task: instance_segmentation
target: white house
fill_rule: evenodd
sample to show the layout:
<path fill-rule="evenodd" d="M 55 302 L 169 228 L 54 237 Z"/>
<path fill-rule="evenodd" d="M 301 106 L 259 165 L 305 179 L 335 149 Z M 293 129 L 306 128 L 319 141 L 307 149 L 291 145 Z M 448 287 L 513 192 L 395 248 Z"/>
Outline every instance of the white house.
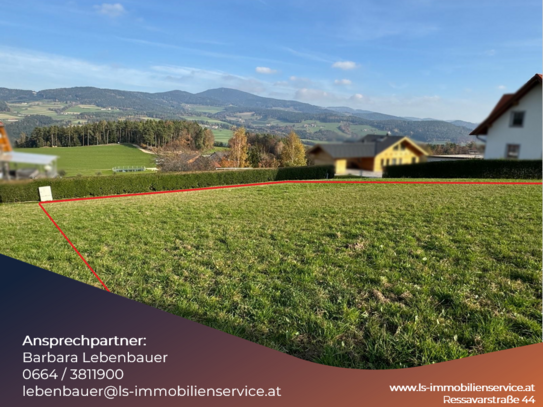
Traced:
<path fill-rule="evenodd" d="M 469 135 L 486 136 L 485 159 L 500 159 L 504 158 L 515 159 L 542 159 L 542 139 L 543 135 L 542 124 L 542 74 L 536 74 L 514 94 L 504 94 L 488 117 L 474 130 Z"/>

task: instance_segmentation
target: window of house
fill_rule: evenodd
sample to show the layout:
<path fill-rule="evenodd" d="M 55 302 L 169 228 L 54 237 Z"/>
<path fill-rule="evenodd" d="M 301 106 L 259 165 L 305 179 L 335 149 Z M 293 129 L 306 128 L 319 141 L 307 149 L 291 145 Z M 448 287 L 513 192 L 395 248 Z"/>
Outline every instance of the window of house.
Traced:
<path fill-rule="evenodd" d="M 513 159 L 518 159 L 519 155 L 520 145 L 518 144 L 507 144 L 506 149 L 506 158 Z"/>
<path fill-rule="evenodd" d="M 513 111 L 512 113 L 511 111 L 510 127 L 523 127 L 525 112 L 523 111 Z"/>
<path fill-rule="evenodd" d="M 397 151 L 399 149 L 399 145 L 395 145 L 397 146 L 394 146 L 393 150 Z"/>
<path fill-rule="evenodd" d="M 406 148 L 405 144 L 401 144 L 400 148 L 401 148 L 402 151 L 406 150 Z"/>
<path fill-rule="evenodd" d="M 383 167 L 385 162 L 385 160 L 383 159 L 381 159 L 381 167 Z"/>
<path fill-rule="evenodd" d="M 396 165 L 396 161 L 397 161 L 395 157 L 392 161 L 392 165 Z"/>
<path fill-rule="evenodd" d="M 388 166 L 390 162 L 390 160 L 388 159 L 386 159 L 386 165 Z"/>
<path fill-rule="evenodd" d="M 417 161 L 416 157 L 413 157 L 412 160 L 412 164 L 416 163 L 416 159 Z"/>
<path fill-rule="evenodd" d="M 402 162 L 402 158 L 399 158 L 399 163 L 401 166 Z"/>

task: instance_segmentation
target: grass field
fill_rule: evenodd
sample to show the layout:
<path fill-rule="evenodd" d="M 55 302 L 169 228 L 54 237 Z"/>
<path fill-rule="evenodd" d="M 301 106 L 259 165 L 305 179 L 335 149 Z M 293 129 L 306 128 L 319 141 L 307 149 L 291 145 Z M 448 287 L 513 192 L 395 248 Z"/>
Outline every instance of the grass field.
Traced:
<path fill-rule="evenodd" d="M 232 130 L 226 129 L 213 129 L 212 131 L 216 142 L 219 142 L 228 143 L 229 139 L 233 136 L 233 134 Z"/>
<path fill-rule="evenodd" d="M 12 112 L 11 113 L 18 116 L 19 120 L 25 116 L 30 115 L 43 115 L 48 116 L 55 120 L 73 120 L 73 117 L 68 116 L 64 115 L 60 115 L 50 109 L 60 109 L 67 106 L 67 103 L 47 101 L 46 102 L 34 103 L 26 103 L 14 104 L 10 103 L 8 104 Z"/>
<path fill-rule="evenodd" d="M 535 343 L 541 341 L 541 186 L 465 185 L 338 184 L 334 185 L 287 184 L 271 186 L 61 203 L 45 207 L 113 292 L 301 358 L 329 365 L 371 369 L 416 366 Z M 99 284 L 36 204 L 13 204 L 2 206 L 0 245 L 2 253 L 99 287 Z"/>
<path fill-rule="evenodd" d="M 191 105 L 190 106 L 190 111 L 199 113 L 201 112 L 214 114 L 219 112 L 223 110 L 224 109 L 223 107 L 213 106 L 212 106 Z"/>
<path fill-rule="evenodd" d="M 346 134 L 339 130 L 340 122 L 323 122 L 312 120 L 305 120 L 300 123 L 290 123 L 277 120 L 267 120 L 263 121 L 256 121 L 250 122 L 254 125 L 257 125 L 266 128 L 266 124 L 271 124 L 275 126 L 291 126 L 296 131 L 306 131 L 310 134 L 323 130 L 333 131 L 340 135 L 346 136 Z M 352 125 L 350 126 L 352 133 L 362 136 L 369 134 L 385 134 L 386 132 L 378 130 L 368 125 Z M 304 127 L 304 125 L 310 125 L 315 123 L 316 127 Z"/>
<path fill-rule="evenodd" d="M 81 124 L 87 121 L 76 117 L 80 113 L 88 113 L 90 114 L 98 112 L 103 113 L 110 113 L 113 115 L 120 113 L 119 109 L 106 110 L 94 105 L 76 105 L 69 108 L 64 112 L 68 114 L 58 114 L 53 110 L 65 108 L 69 105 L 63 102 L 43 101 L 44 102 L 20 103 L 7 103 L 11 110 L 11 112 L 3 112 L 6 114 L 0 114 L 0 119 L 4 119 L 15 118 L 20 120 L 26 116 L 31 115 L 45 115 L 50 117 L 54 120 L 61 121 L 68 121 L 73 124 Z"/>
<path fill-rule="evenodd" d="M 185 116 L 181 118 L 188 121 L 206 122 L 213 123 L 218 123 L 225 124 L 229 125 L 229 123 L 215 119 L 207 117 L 208 116 L 199 116 L 196 115 L 192 116 Z"/>
<path fill-rule="evenodd" d="M 117 109 L 112 109 L 108 110 L 94 105 L 75 105 L 66 110 L 66 112 L 75 113 L 73 114 L 85 113 L 89 113 L 104 112 L 102 111 L 109 112 L 117 112 L 121 111 Z"/>
<path fill-rule="evenodd" d="M 98 171 L 105 175 L 112 175 L 112 167 L 123 166 L 136 166 L 155 167 L 154 155 L 143 153 L 138 149 L 130 145 L 108 145 L 106 146 L 66 147 L 50 148 L 25 148 L 15 149 L 16 151 L 28 153 L 54 155 L 59 156 L 57 168 L 65 170 L 67 177 L 75 176 L 79 174 L 84 175 L 95 175 Z"/>

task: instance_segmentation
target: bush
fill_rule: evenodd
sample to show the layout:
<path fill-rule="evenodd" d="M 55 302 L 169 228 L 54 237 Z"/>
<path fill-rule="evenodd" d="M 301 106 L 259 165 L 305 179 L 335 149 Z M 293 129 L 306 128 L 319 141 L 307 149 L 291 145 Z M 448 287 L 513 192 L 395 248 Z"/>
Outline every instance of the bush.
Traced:
<path fill-rule="evenodd" d="M 286 180 L 296 180 L 334 178 L 334 166 L 312 166 L 269 169 L 257 169 L 233 171 L 221 171 L 186 173 L 129 174 L 120 176 L 85 177 L 45 179 L 30 181 L 17 181 L 0 183 L 0 203 L 16 202 L 39 201 L 38 187 L 50 185 L 55 200 L 85 197 L 102 196 L 199 188 L 226 185 L 234 185 Z"/>
<path fill-rule="evenodd" d="M 429 162 L 416 164 L 392 166 L 386 167 L 383 174 L 384 178 L 469 178 L 492 179 L 542 179 L 542 160 L 486 160 L 470 159 L 468 160 L 446 161 Z"/>

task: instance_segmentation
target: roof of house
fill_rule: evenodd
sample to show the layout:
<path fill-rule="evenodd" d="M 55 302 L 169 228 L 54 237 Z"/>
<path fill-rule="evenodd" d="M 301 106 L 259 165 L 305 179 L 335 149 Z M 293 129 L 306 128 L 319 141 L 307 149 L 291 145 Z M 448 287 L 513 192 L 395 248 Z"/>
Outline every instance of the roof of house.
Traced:
<path fill-rule="evenodd" d="M 488 130 L 495 121 L 513 106 L 532 89 L 537 85 L 542 83 L 542 74 L 536 74 L 527 82 L 514 94 L 504 94 L 498 102 L 488 117 L 471 132 L 470 135 L 488 135 Z"/>
<path fill-rule="evenodd" d="M 359 141 L 364 144 L 369 143 L 376 143 L 376 150 L 375 155 L 381 152 L 405 138 L 405 136 L 378 135 L 368 134 Z"/>
<path fill-rule="evenodd" d="M 425 152 L 408 138 L 404 136 L 376 135 L 367 135 L 360 140 L 355 142 L 320 144 L 316 145 L 309 150 L 308 153 L 316 152 L 319 149 L 321 149 L 335 159 L 342 158 L 350 158 L 373 157 L 395 144 L 404 139 L 407 140 L 421 151 Z"/>
<path fill-rule="evenodd" d="M 0 162 L 22 163 L 26 164 L 45 165 L 51 164 L 53 162 L 58 159 L 58 156 L 49 155 L 41 154 L 37 154 L 14 152 L 9 152 L 0 155 Z"/>
<path fill-rule="evenodd" d="M 322 144 L 316 145 L 308 152 L 312 152 L 320 148 L 334 158 L 345 158 L 368 157 L 372 157 L 376 155 L 375 148 L 375 143 L 357 143 L 344 143 Z"/>
<path fill-rule="evenodd" d="M 208 157 L 212 158 L 210 159 L 215 159 L 219 160 L 227 156 L 228 155 L 228 151 L 216 151 Z"/>

